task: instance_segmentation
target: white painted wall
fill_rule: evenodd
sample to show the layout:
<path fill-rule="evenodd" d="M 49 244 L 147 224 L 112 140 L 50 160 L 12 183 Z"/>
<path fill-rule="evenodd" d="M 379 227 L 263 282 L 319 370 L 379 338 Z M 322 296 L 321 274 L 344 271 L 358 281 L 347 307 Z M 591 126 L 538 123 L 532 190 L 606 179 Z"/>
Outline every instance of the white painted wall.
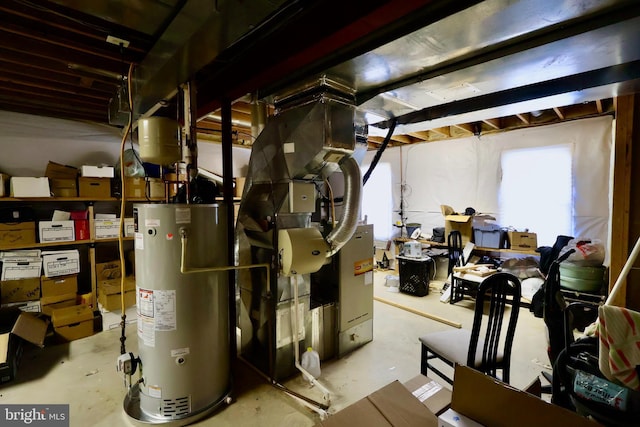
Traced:
<path fill-rule="evenodd" d="M 405 205 L 407 222 L 421 223 L 423 230 L 430 233 L 432 228 L 444 225 L 439 205 L 446 204 L 461 212 L 472 206 L 477 212 L 495 215 L 499 223 L 498 191 L 500 182 L 500 155 L 503 150 L 563 144 L 569 144 L 573 147 L 574 207 L 575 236 L 596 238 L 608 242 L 610 161 L 612 141 L 612 117 L 601 117 L 483 136 L 414 145 L 387 149 L 379 161 L 391 163 L 393 173 L 394 195 L 393 205 L 395 210 L 399 210 L 401 183 L 405 183 Z M 368 152 L 362 166 L 369 166 L 375 152 Z M 539 242 L 539 245 L 551 245 L 555 242 Z M 399 215 L 393 215 L 394 220 L 399 219 Z M 543 199 L 534 203 L 544 203 Z"/>

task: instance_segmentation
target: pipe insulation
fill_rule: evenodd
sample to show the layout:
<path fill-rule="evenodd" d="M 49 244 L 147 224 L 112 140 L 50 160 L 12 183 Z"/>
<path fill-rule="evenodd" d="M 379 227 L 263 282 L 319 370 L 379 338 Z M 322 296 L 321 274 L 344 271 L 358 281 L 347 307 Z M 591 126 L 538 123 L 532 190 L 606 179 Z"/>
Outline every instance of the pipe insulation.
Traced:
<path fill-rule="evenodd" d="M 359 215 L 362 185 L 360 169 L 358 163 L 354 158 L 349 156 L 343 159 L 339 166 L 343 173 L 345 188 L 343 212 L 337 226 L 327 235 L 326 240 L 331 249 L 327 252 L 327 257 L 330 257 L 337 253 L 341 247 L 345 245 L 353 235 L 356 229 L 359 219 Z"/>

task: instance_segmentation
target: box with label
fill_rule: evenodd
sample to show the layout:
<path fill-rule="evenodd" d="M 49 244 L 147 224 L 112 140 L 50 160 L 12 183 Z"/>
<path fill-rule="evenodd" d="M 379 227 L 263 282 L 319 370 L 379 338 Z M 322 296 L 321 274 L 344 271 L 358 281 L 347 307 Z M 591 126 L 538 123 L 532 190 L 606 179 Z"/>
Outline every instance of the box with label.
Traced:
<path fill-rule="evenodd" d="M 55 334 L 64 341 L 70 341 L 86 337 L 93 334 L 93 312 L 88 306 L 82 305 L 77 305 L 73 306 L 55 309 L 52 312 L 51 318 Z"/>
<path fill-rule="evenodd" d="M 36 244 L 35 222 L 31 222 L 0 223 L 0 246 L 8 248 Z"/>
<path fill-rule="evenodd" d="M 110 261 L 101 263 L 97 263 L 95 267 L 96 280 L 99 282 L 100 281 L 115 279 L 119 279 L 121 276 L 121 265 L 119 260 Z"/>
<path fill-rule="evenodd" d="M 51 197 L 49 183 L 49 179 L 46 177 L 12 177 L 10 181 L 10 191 L 11 197 L 21 198 L 22 197 Z"/>
<path fill-rule="evenodd" d="M 79 196 L 84 198 L 103 199 L 111 197 L 111 178 L 105 178 L 79 177 L 78 182 Z"/>
<path fill-rule="evenodd" d="M 71 179 L 54 178 L 50 178 L 50 186 L 51 192 L 54 197 L 78 197 L 78 190 L 77 181 L 75 178 Z"/>
<path fill-rule="evenodd" d="M 45 176 L 51 179 L 72 179 L 74 180 L 78 177 L 79 171 L 78 169 L 72 166 L 60 164 L 55 162 L 49 161 L 46 168 Z"/>
<path fill-rule="evenodd" d="M 39 240 L 41 243 L 50 242 L 75 241 L 75 226 L 73 220 L 66 220 L 64 221 L 38 221 L 39 235 Z"/>
<path fill-rule="evenodd" d="M 38 257 L 23 258 L 25 259 L 17 258 L 2 258 L 2 270 L 0 280 L 5 281 L 11 280 L 26 279 L 37 277 L 39 278 L 42 267 L 42 259 Z"/>
<path fill-rule="evenodd" d="M 95 231 L 95 239 L 101 239 L 118 238 L 120 229 L 120 225 L 119 218 L 111 219 L 100 219 L 96 218 L 94 221 Z"/>
<path fill-rule="evenodd" d="M 0 281 L 0 302 L 4 303 L 19 302 L 34 300 L 40 299 L 40 280 L 36 278 L 29 278 L 27 279 L 23 279 L 4 281 Z"/>
<path fill-rule="evenodd" d="M 428 377 L 423 375 L 419 375 L 402 384 L 412 393 L 412 395 L 416 398 L 434 414 L 439 415 L 445 411 L 450 407 L 452 395 L 450 390 L 444 387 L 435 381 Z"/>
<path fill-rule="evenodd" d="M 537 249 L 537 233 L 524 232 L 508 231 L 508 237 L 511 249 L 526 250 L 533 250 Z"/>
<path fill-rule="evenodd" d="M 2 305 L 3 308 L 9 308 L 13 307 L 17 308 L 23 312 L 39 313 L 41 310 L 41 304 L 40 300 L 32 300 L 34 301 L 18 302 L 3 304 Z"/>
<path fill-rule="evenodd" d="M 42 258 L 44 274 L 47 277 L 53 277 L 70 275 L 80 273 L 80 267 L 79 250 L 67 250 L 65 251 L 42 251 Z"/>
<path fill-rule="evenodd" d="M 73 294 L 74 298 L 78 288 L 77 275 L 73 274 L 74 275 L 51 277 L 41 276 L 41 294 L 42 298 Z"/>
<path fill-rule="evenodd" d="M 114 178 L 114 168 L 110 166 L 101 166 L 83 165 L 80 171 L 81 177 L 107 178 Z"/>

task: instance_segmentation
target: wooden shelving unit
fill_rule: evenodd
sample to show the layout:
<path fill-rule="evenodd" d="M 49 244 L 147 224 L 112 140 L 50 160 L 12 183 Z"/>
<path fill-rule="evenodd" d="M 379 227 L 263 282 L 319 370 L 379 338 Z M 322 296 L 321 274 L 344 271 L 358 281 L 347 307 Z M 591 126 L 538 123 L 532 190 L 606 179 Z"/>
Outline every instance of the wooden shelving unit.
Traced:
<path fill-rule="evenodd" d="M 8 197 L 2 197 L 0 200 L 0 207 L 5 204 L 28 203 L 38 204 L 45 203 L 54 205 L 77 202 L 78 203 L 84 203 L 88 211 L 90 239 L 85 240 L 63 241 L 37 243 L 5 246 L 0 244 L 0 251 L 6 251 L 26 249 L 33 249 L 65 247 L 84 245 L 89 245 L 89 263 L 91 271 L 90 275 L 91 279 L 91 291 L 93 295 L 93 299 L 97 304 L 97 280 L 95 271 L 96 261 L 96 244 L 113 242 L 117 242 L 119 238 L 105 238 L 97 239 L 95 236 L 95 216 L 94 207 L 95 203 L 119 203 L 122 199 L 113 197 L 107 198 L 65 197 L 20 198 Z M 151 199 L 143 198 L 126 198 L 125 203 L 146 202 L 161 202 L 165 198 L 155 198 Z M 123 241 L 132 241 L 134 237 L 123 237 Z"/>

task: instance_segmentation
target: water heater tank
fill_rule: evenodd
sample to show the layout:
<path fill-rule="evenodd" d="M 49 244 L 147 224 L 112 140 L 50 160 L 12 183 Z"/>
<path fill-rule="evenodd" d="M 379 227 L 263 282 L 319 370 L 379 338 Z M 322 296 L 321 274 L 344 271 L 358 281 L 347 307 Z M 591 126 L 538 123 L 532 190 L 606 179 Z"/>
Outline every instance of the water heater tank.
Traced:
<path fill-rule="evenodd" d="M 147 424 L 167 423 L 171 425 L 184 425 L 204 416 L 216 408 L 230 394 L 230 384 L 228 286 L 227 271 L 184 274 L 180 272 L 181 254 L 181 230 L 187 231 L 188 239 L 188 252 L 187 265 L 191 267 L 227 266 L 227 223 L 226 208 L 216 205 L 149 204 L 134 205 L 134 215 L 136 222 L 135 247 L 135 261 L 138 349 L 141 362 L 143 379 L 125 399 L 125 410 L 132 420 Z"/>

